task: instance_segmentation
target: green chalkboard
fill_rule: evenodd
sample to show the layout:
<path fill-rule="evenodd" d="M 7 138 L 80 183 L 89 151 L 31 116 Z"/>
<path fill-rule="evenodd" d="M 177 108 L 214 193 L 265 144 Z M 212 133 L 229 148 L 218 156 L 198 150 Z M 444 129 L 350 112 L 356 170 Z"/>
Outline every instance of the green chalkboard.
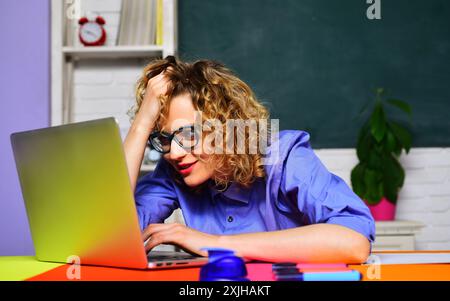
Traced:
<path fill-rule="evenodd" d="M 413 146 L 450 146 L 450 0 L 381 0 L 381 20 L 369 20 L 365 14 L 369 5 L 363 0 L 179 0 L 178 5 L 179 33 L 179 56 L 183 59 L 190 61 L 202 58 L 214 59 L 222 62 L 234 71 L 253 88 L 259 99 L 267 104 L 273 118 L 279 118 L 281 129 L 304 129 L 311 133 L 313 147 L 354 147 L 358 130 L 362 121 L 355 118 L 376 87 L 384 87 L 392 96 L 409 102 L 413 109 Z"/>

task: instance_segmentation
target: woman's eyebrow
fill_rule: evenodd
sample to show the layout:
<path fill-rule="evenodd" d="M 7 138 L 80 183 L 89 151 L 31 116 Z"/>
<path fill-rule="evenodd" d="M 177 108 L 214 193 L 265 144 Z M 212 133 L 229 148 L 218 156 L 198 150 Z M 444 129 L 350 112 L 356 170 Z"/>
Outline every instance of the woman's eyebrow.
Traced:
<path fill-rule="evenodd" d="M 157 131 L 161 133 L 169 133 L 170 135 L 170 132 L 165 130 L 165 127 L 161 127 L 159 126 L 155 128 L 155 131 Z"/>
<path fill-rule="evenodd" d="M 189 124 L 187 124 L 180 127 L 177 129 L 188 128 L 192 127 L 196 124 L 191 123 Z"/>
<path fill-rule="evenodd" d="M 195 124 L 193 123 L 189 123 L 191 124 L 187 124 L 182 126 L 177 127 L 176 129 L 172 131 L 168 131 L 164 129 L 164 127 L 160 129 L 156 130 L 159 131 L 161 133 L 163 133 L 169 135 L 173 134 L 175 132 L 180 130 L 181 129 L 193 127 Z"/>
<path fill-rule="evenodd" d="M 194 123 L 190 123 L 188 124 L 187 124 L 177 127 L 172 133 L 179 130 L 187 128 L 190 128 L 194 126 Z"/>

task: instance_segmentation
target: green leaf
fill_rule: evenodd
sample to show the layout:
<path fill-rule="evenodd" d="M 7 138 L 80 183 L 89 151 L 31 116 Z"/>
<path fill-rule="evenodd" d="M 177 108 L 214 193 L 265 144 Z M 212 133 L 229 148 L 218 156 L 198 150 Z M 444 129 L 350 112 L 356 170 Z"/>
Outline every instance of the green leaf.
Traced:
<path fill-rule="evenodd" d="M 412 136 L 409 131 L 399 124 L 395 122 L 389 122 L 388 125 L 392 132 L 395 136 L 400 142 L 401 145 L 406 151 L 408 154 L 412 144 Z"/>
<path fill-rule="evenodd" d="M 366 161 L 370 152 L 372 145 L 372 137 L 370 134 L 369 129 L 369 125 L 367 124 L 363 126 L 359 134 L 357 145 L 357 154 L 358 158 L 361 162 Z"/>
<path fill-rule="evenodd" d="M 372 188 L 373 190 L 369 193 L 366 194 L 367 197 L 365 199 L 369 204 L 374 205 L 379 203 L 384 195 L 383 191 L 383 186 L 381 182 L 377 182 Z"/>
<path fill-rule="evenodd" d="M 403 101 L 396 99 L 388 99 L 387 102 L 392 105 L 398 108 L 406 113 L 411 117 L 412 115 L 412 111 L 410 105 Z"/>
<path fill-rule="evenodd" d="M 399 189 L 403 186 L 405 178 L 405 172 L 400 163 L 395 159 L 394 158 L 395 165 L 397 169 L 397 177 L 396 184 L 398 185 Z"/>
<path fill-rule="evenodd" d="M 379 152 L 373 151 L 371 152 L 370 153 L 368 159 L 368 167 L 374 170 L 376 170 L 380 169 L 382 164 L 381 155 Z"/>
<path fill-rule="evenodd" d="M 405 175 L 404 171 L 402 167 L 396 158 L 391 155 L 385 157 L 385 162 L 383 172 L 383 182 L 385 189 L 385 195 L 388 200 L 395 204 L 398 197 L 398 193 L 404 182 Z"/>
<path fill-rule="evenodd" d="M 397 159 L 391 156 L 387 156 L 385 160 L 384 167 L 384 178 L 387 179 L 395 185 L 399 187 L 401 187 L 403 184 L 404 177 L 404 173 L 403 169 L 399 163 Z"/>
<path fill-rule="evenodd" d="M 401 150 L 401 148 L 392 132 L 389 128 L 388 129 L 386 132 L 384 143 L 385 148 L 386 152 L 390 153 L 394 152 L 400 147 L 400 152 Z"/>
<path fill-rule="evenodd" d="M 372 187 L 371 190 L 373 190 L 373 186 L 376 184 L 377 180 L 377 174 L 374 170 L 367 168 L 364 174 L 364 181 L 366 185 Z"/>
<path fill-rule="evenodd" d="M 385 134 L 386 130 L 386 120 L 384 111 L 382 107 L 381 102 L 378 102 L 376 105 L 371 117 L 370 122 L 371 133 L 375 139 L 378 143 L 381 142 Z"/>
<path fill-rule="evenodd" d="M 379 180 L 380 176 L 379 173 L 374 170 L 368 169 L 367 168 L 364 174 L 364 183 L 366 187 L 367 191 L 365 198 L 369 203 L 373 204 L 379 202 L 383 195 L 383 189 L 380 181 Z"/>
<path fill-rule="evenodd" d="M 398 196 L 398 187 L 391 182 L 387 181 L 385 181 L 383 182 L 384 186 L 384 192 L 385 190 L 384 196 L 390 201 L 394 204 L 397 202 Z"/>
<path fill-rule="evenodd" d="M 359 163 L 352 169 L 351 174 L 351 180 L 352 188 L 356 194 L 362 198 L 363 198 L 364 195 L 366 191 L 364 180 L 365 164 L 361 163 Z"/>

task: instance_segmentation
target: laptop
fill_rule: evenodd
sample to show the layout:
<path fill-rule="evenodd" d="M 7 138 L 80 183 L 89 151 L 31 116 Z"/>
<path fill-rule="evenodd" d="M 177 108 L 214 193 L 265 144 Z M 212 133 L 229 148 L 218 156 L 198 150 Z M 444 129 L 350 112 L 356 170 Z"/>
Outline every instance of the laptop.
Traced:
<path fill-rule="evenodd" d="M 141 233 L 133 194 L 130 183 L 118 123 L 114 117 L 96 120 L 15 133 L 11 134 L 11 142 L 37 259 L 41 261 L 72 263 L 75 257 L 81 264 L 143 269 L 155 269 L 204 265 L 208 258 L 194 256 L 186 252 L 154 251 L 146 253 Z"/>

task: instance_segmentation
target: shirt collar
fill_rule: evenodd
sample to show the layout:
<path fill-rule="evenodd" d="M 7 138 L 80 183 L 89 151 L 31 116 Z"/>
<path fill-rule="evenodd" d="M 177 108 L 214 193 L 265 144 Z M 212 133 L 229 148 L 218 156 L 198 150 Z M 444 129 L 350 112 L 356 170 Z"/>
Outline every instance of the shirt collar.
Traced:
<path fill-rule="evenodd" d="M 225 191 L 222 191 L 217 189 L 214 184 L 210 184 L 211 196 L 212 194 L 213 200 L 216 200 L 216 197 L 219 195 L 225 196 L 226 198 L 248 204 L 249 200 L 251 196 L 251 187 L 247 188 L 246 188 L 234 182 L 232 182 L 227 188 Z"/>

